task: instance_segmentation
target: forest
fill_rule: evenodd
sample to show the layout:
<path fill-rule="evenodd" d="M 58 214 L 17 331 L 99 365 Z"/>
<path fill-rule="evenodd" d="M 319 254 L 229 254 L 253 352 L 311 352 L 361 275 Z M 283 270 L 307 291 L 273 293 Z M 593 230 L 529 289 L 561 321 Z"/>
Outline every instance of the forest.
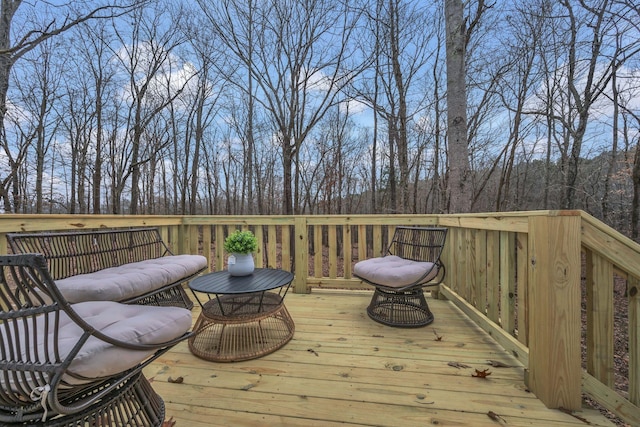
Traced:
<path fill-rule="evenodd" d="M 638 241 L 640 189 L 640 8 L 634 0 L 279 0 L 3 1 L 0 31 L 0 207 L 4 213 L 221 214 L 261 214 L 455 213 L 463 200 L 471 213 L 548 209 L 582 209 Z M 447 73 L 452 6 L 460 6 L 458 29 L 462 38 L 463 78 Z M 462 116 L 451 117 L 448 97 L 455 86 L 464 99 Z M 452 122 L 465 125 L 461 148 L 453 143 Z"/>

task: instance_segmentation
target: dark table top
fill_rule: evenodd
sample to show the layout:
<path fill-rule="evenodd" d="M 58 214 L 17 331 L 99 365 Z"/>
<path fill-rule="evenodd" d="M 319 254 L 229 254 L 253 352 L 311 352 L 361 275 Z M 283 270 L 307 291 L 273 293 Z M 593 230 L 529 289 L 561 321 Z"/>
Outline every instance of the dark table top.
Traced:
<path fill-rule="evenodd" d="M 294 275 L 290 272 L 278 269 L 260 268 L 256 268 L 252 274 L 245 276 L 232 276 L 225 270 L 209 273 L 195 278 L 188 284 L 191 290 L 204 293 L 225 295 L 226 294 L 241 294 L 257 292 L 262 292 L 278 288 L 288 285 L 293 281 Z"/>

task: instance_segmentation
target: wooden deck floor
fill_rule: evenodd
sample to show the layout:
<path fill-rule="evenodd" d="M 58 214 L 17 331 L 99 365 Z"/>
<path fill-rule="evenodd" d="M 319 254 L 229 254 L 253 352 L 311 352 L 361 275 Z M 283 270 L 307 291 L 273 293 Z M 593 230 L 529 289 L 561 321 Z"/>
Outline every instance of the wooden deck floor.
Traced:
<path fill-rule="evenodd" d="M 613 425 L 597 411 L 585 410 L 571 415 L 558 410 L 547 409 L 523 384 L 523 368 L 487 334 L 482 331 L 448 301 L 428 300 L 437 320 L 432 325 L 417 329 L 396 329 L 375 323 L 366 316 L 365 309 L 371 294 L 316 292 L 306 295 L 288 294 L 285 302 L 296 324 L 295 336 L 284 348 L 262 358 L 237 363 L 215 363 L 202 360 L 192 355 L 184 342 L 177 346 L 145 370 L 154 388 L 165 399 L 167 419 L 173 417 L 176 427 L 225 426 L 331 426 L 340 424 L 358 426 L 556 426 Z M 491 374 L 485 379 L 471 377 L 475 370 L 489 369 Z M 496 361 L 509 367 L 489 366 L 488 361 Z M 183 377 L 182 383 L 169 383 L 170 378 Z M 450 366 L 450 362 L 470 366 L 459 368 Z M 194 321 L 200 311 L 198 307 L 193 309 Z"/>

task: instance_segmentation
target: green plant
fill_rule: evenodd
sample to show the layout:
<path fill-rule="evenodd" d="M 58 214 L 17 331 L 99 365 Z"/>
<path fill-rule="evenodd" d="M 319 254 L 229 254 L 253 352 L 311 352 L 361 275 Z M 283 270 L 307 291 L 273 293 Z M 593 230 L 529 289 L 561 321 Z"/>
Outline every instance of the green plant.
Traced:
<path fill-rule="evenodd" d="M 236 230 L 227 237 L 224 242 L 224 248 L 227 253 L 231 253 L 248 254 L 257 251 L 257 240 L 254 234 L 250 231 L 246 230 L 247 231 Z"/>

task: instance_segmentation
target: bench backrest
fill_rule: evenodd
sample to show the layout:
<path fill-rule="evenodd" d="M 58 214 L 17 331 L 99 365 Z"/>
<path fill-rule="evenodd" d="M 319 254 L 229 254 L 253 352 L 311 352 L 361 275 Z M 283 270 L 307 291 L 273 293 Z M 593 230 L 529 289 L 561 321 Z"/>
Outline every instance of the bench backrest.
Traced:
<path fill-rule="evenodd" d="M 163 241 L 157 228 L 145 228 L 116 229 L 89 231 L 55 232 L 23 233 L 7 233 L 7 239 L 12 250 L 16 254 L 22 254 L 33 253 L 42 254 L 47 260 L 50 273 L 54 281 L 75 275 L 89 273 L 129 263 L 152 259 L 172 254 Z"/>
<path fill-rule="evenodd" d="M 405 259 L 409 259 L 415 261 L 431 262 L 440 264 L 440 258 L 445 242 L 448 228 L 428 227 L 400 227 L 396 227 L 394 235 L 387 250 L 388 254 L 395 255 Z"/>

